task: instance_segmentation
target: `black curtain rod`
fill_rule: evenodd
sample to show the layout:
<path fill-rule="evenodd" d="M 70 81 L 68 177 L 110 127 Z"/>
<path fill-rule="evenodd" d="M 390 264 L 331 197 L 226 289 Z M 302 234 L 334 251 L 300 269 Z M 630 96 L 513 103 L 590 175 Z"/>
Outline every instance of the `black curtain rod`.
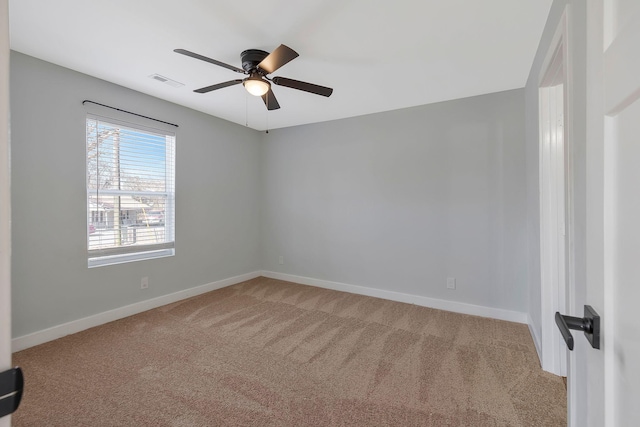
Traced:
<path fill-rule="evenodd" d="M 85 100 L 81 103 L 84 105 L 86 103 L 90 103 L 108 108 L 112 109 L 129 114 L 130 114 L 148 119 L 162 123 L 177 127 L 180 127 L 176 124 L 153 118 L 139 114 L 113 107 L 103 104 L 89 100 Z"/>

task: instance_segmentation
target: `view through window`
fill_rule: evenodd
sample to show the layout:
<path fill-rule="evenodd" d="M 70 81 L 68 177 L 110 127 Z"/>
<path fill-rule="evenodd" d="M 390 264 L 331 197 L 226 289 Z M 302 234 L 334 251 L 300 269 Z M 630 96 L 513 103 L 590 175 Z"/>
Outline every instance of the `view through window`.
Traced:
<path fill-rule="evenodd" d="M 87 166 L 87 220 L 89 267 L 164 256 L 174 255 L 175 194 L 174 190 L 175 152 L 175 135 L 156 129 L 141 127 L 95 116 L 88 116 L 86 122 Z"/>

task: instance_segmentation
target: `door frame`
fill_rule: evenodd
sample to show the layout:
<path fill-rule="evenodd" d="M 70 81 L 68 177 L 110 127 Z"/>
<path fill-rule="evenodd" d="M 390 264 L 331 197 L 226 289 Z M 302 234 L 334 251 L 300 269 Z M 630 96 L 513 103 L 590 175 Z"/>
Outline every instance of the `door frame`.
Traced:
<path fill-rule="evenodd" d="M 9 120 L 9 57 L 10 53 L 9 42 L 8 0 L 0 0 L 0 373 L 11 367 L 11 279 L 10 271 L 11 263 L 11 239 L 10 216 L 11 212 L 10 177 Z M 11 423 L 11 415 L 0 418 L 0 427 L 9 427 Z"/>
<path fill-rule="evenodd" d="M 571 98 L 572 90 L 572 72 L 569 35 L 569 6 L 566 5 L 544 59 L 538 79 L 539 97 L 539 168 L 540 208 L 540 266 L 541 288 L 541 362 L 543 370 L 565 377 L 570 369 L 565 348 L 554 322 L 554 312 L 573 312 L 575 289 L 573 209 L 573 181 L 572 152 L 571 148 L 573 139 Z M 563 86 L 563 98 L 564 146 L 563 150 L 553 150 L 545 142 L 545 134 L 549 129 L 544 119 L 545 115 L 543 101 L 551 96 L 556 82 L 549 77 L 560 69 L 561 74 L 560 79 Z M 558 255 L 557 245 L 560 240 L 564 240 L 564 262 L 555 262 Z M 559 221 L 555 214 L 564 211 L 564 221 Z M 562 276 L 564 280 L 555 279 Z"/>

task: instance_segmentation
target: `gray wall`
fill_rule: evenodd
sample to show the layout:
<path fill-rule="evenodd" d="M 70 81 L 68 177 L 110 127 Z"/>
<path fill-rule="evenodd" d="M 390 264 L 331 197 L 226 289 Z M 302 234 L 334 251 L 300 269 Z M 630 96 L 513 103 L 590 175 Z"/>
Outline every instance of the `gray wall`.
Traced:
<path fill-rule="evenodd" d="M 12 224 L 13 312 L 13 336 L 17 337 L 80 318 L 148 299 L 260 269 L 259 198 L 260 134 L 252 130 L 17 53 L 11 52 L 11 63 Z M 176 200 L 176 253 L 174 257 L 88 269 L 86 251 L 85 110 L 81 103 L 85 98 L 179 124 L 177 133 Z M 149 290 L 140 291 L 140 278 L 148 275 L 150 283 Z"/>
<path fill-rule="evenodd" d="M 125 305 L 261 269 L 521 312 L 527 311 L 527 222 L 524 90 L 516 90 L 355 118 L 260 133 L 14 52 L 11 56 L 13 300 L 14 338 Z M 180 124 L 177 134 L 177 232 L 175 257 L 88 269 L 86 263 L 85 117 L 84 98 L 113 105 Z M 457 290 L 446 290 L 446 277 L 457 278 Z M 150 289 L 139 290 L 140 277 L 149 275 Z M 278 265 L 278 256 L 284 256 L 285 265 Z"/>
<path fill-rule="evenodd" d="M 527 300 L 525 133 L 524 90 L 499 93 L 325 123 L 275 130 L 264 136 L 262 188 L 263 206 L 262 224 L 263 268 L 272 271 L 496 308 L 526 312 Z M 448 275 L 457 278 L 457 291 L 447 290 L 445 285 Z M 278 263 L 278 256 L 284 256 L 284 266 Z"/>

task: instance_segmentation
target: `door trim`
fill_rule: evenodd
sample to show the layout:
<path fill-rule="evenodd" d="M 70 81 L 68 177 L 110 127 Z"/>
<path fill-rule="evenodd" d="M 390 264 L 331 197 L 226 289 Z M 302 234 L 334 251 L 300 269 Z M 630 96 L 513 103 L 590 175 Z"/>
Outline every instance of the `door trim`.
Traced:
<path fill-rule="evenodd" d="M 8 0 L 0 0 L 0 372 L 10 368 L 11 362 L 11 277 L 10 273 L 11 259 L 11 240 L 10 217 L 11 212 L 10 181 L 9 128 L 9 60 L 10 53 L 9 40 Z M 0 418 L 0 426 L 7 427 L 11 425 L 11 415 Z"/>
<path fill-rule="evenodd" d="M 541 363 L 544 370 L 559 375 L 566 375 L 567 369 L 566 351 L 553 320 L 555 312 L 574 312 L 572 295 L 575 291 L 573 214 L 572 145 L 573 136 L 571 99 L 572 91 L 571 57 L 569 53 L 569 6 L 565 6 L 542 65 L 538 80 L 540 113 L 539 118 L 539 168 L 540 202 L 540 254 L 541 300 Z M 542 101 L 549 93 L 557 82 L 551 76 L 558 69 L 561 74 L 559 78 L 563 85 L 564 151 L 550 152 L 545 146 L 544 139 L 546 130 L 543 115 Z M 562 227 L 549 213 L 558 212 L 561 207 L 564 211 L 564 267 L 555 263 L 553 247 L 557 243 Z M 564 166 L 560 168 L 561 177 L 549 176 L 550 167 L 559 163 Z M 559 289 L 552 278 L 562 274 L 562 268 L 564 272 Z M 563 202 L 557 199 L 560 185 L 564 190 Z"/>

